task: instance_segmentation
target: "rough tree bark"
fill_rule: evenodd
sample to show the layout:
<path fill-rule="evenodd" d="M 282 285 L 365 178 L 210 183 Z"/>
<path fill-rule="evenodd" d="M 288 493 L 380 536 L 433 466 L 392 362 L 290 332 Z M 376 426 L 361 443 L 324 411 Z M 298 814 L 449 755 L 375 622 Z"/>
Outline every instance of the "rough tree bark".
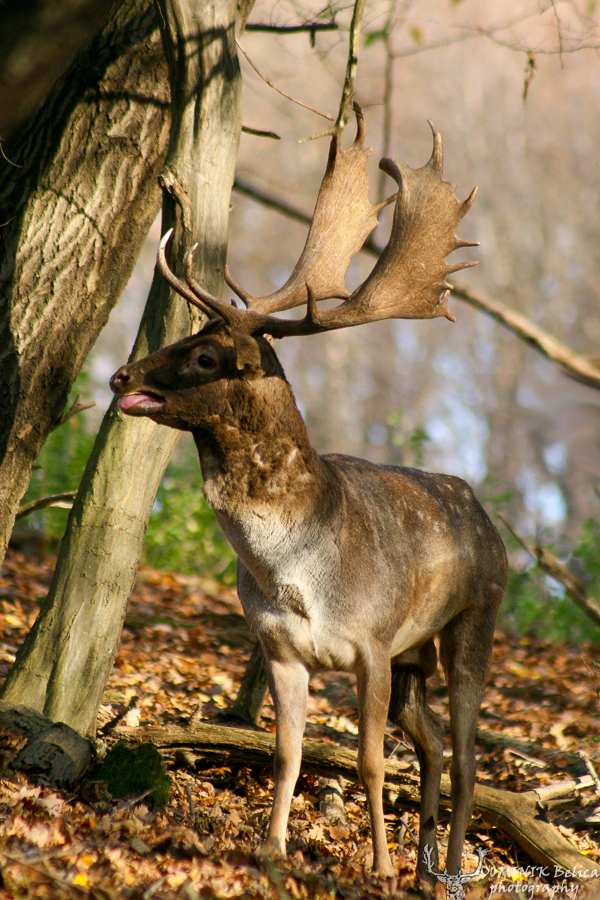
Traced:
<path fill-rule="evenodd" d="M 13 667 L 2 692 L 3 705 L 26 706 L 56 722 L 64 722 L 83 735 L 93 736 L 99 703 L 113 663 L 155 493 L 178 434 L 147 420 L 133 420 L 122 415 L 113 403 L 105 418 L 72 510 L 48 598 Z M 196 276 L 213 293 L 220 293 L 225 259 L 230 196 L 241 126 L 239 69 L 235 52 L 235 0 L 158 0 L 172 95 L 172 122 L 167 160 L 160 180 L 163 187 L 163 229 L 176 228 L 171 243 L 174 268 L 179 267 L 183 252 L 197 240 Z M 136 359 L 190 332 L 192 319 L 180 297 L 172 300 L 165 282 L 156 274 L 132 357 Z"/>
<path fill-rule="evenodd" d="M 128 280 L 148 230 L 161 205 L 157 178 L 164 162 L 169 136 L 169 103 L 167 74 L 156 12 L 147 0 L 125 0 L 117 4 L 105 28 L 58 82 L 37 115 L 22 126 L 5 146 L 0 164 L 0 564 L 4 556 L 18 506 L 28 484 L 33 464 L 49 432 L 62 413 L 73 381 Z"/>

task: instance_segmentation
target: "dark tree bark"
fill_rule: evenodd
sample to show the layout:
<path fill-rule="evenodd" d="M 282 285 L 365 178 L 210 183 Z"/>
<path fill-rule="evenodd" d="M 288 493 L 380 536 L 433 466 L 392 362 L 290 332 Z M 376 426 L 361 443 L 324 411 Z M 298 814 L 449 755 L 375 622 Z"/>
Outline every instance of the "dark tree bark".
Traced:
<path fill-rule="evenodd" d="M 155 10 L 148 0 L 125 0 L 116 5 L 106 27 L 59 81 L 36 116 L 21 127 L 4 149 L 0 164 L 0 561 L 4 556 L 18 506 L 29 482 L 32 466 L 51 429 L 62 414 L 72 384 L 129 277 L 146 234 L 161 205 L 157 179 L 167 151 L 170 117 L 167 72 Z"/>
<path fill-rule="evenodd" d="M 113 0 L 36 0 L 32 3 L 21 0 L 5 0 L 0 6 L 0 140 L 8 140 L 21 122 L 34 112 L 59 77 L 96 34 L 113 4 Z"/>
<path fill-rule="evenodd" d="M 48 599 L 17 657 L 2 693 L 3 705 L 25 706 L 55 722 L 64 722 L 83 735 L 94 735 L 98 707 L 113 663 L 155 493 L 178 434 L 147 420 L 128 419 L 113 404 L 106 415 L 70 515 Z M 167 159 L 160 179 L 163 187 L 163 231 L 172 226 L 175 231 L 171 242 L 172 266 L 179 268 L 186 248 L 199 241 L 195 259 L 197 278 L 213 293 L 220 293 L 225 260 L 229 204 L 241 125 L 239 69 L 235 52 L 235 0 L 158 0 L 172 94 L 171 132 Z M 190 332 L 192 320 L 183 300 L 171 297 L 165 282 L 156 273 L 132 357 L 136 359 Z"/>

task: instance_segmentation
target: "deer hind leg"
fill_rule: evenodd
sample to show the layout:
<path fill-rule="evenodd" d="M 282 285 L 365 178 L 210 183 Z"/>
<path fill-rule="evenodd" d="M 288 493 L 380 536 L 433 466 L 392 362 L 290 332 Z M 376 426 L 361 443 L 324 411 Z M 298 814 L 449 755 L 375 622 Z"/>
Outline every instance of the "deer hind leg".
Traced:
<path fill-rule="evenodd" d="M 440 787 L 443 759 L 443 742 L 444 728 L 442 720 L 426 704 L 426 677 L 435 671 L 436 656 L 433 642 L 428 642 L 421 657 L 420 663 L 407 661 L 407 656 L 397 658 L 392 661 L 392 687 L 389 714 L 390 720 L 404 729 L 413 742 L 420 766 L 420 787 L 421 791 L 419 841 L 417 871 L 419 878 L 424 881 L 434 881 L 435 877 L 428 869 L 424 854 L 426 847 L 432 848 L 429 864 L 433 872 L 438 870 L 437 825 Z"/>
<path fill-rule="evenodd" d="M 306 719 L 309 675 L 305 667 L 299 662 L 283 663 L 277 660 L 267 658 L 267 665 L 269 684 L 275 708 L 276 718 L 276 743 L 274 765 L 274 799 L 267 837 L 263 850 L 268 855 L 286 856 L 286 835 L 289 813 L 294 789 L 300 770 L 302 751 L 302 741 Z"/>
<path fill-rule="evenodd" d="M 390 694 L 390 668 L 387 656 L 379 665 L 372 662 L 368 668 L 363 668 L 357 672 L 357 684 L 359 719 L 359 742 L 357 766 L 359 778 L 365 789 L 370 817 L 373 848 L 373 870 L 381 875 L 390 876 L 395 874 L 390 858 L 387 842 L 383 810 L 384 759 L 383 744 Z"/>
<path fill-rule="evenodd" d="M 465 834 L 471 817 L 476 772 L 475 743 L 477 720 L 487 679 L 492 649 L 495 616 L 485 611 L 470 610 L 464 612 L 445 627 L 440 636 L 442 662 L 445 670 L 449 693 L 452 744 L 451 785 L 451 824 L 446 869 L 450 875 L 459 875 Z"/>

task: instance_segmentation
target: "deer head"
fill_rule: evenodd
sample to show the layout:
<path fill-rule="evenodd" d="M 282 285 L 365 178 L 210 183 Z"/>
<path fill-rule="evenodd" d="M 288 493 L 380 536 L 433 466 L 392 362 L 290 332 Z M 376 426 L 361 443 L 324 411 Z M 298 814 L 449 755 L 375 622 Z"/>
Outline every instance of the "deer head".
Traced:
<path fill-rule="evenodd" d="M 447 306 L 448 274 L 477 263 L 446 264 L 446 258 L 451 251 L 477 243 L 456 238 L 455 229 L 473 203 L 477 189 L 462 203 L 456 198 L 454 185 L 442 179 L 442 139 L 432 123 L 433 149 L 429 162 L 418 170 L 386 157 L 379 164 L 398 184 L 397 194 L 374 206 L 368 199 L 367 159 L 371 151 L 364 148 L 365 122 L 360 109 L 356 103 L 357 136 L 349 150 L 341 151 L 337 137 L 332 138 L 327 165 L 304 250 L 287 283 L 275 293 L 259 298 L 247 294 L 226 271 L 226 281 L 246 306 L 245 310 L 224 302 L 208 293 L 193 277 L 194 244 L 184 258 L 185 281 L 175 275 L 167 263 L 166 248 L 172 232 L 167 232 L 159 243 L 157 267 L 178 294 L 207 314 L 209 321 L 200 332 L 150 356 L 133 366 L 123 366 L 110 381 L 114 391 L 122 394 L 118 407 L 131 416 L 147 416 L 159 423 L 187 431 L 204 424 L 207 416 L 223 416 L 231 401 L 217 384 L 228 383 L 230 394 L 236 383 L 283 373 L 264 335 L 276 338 L 317 333 L 389 318 L 432 318 L 442 316 L 455 321 Z M 349 263 L 375 225 L 381 208 L 396 200 L 390 239 L 368 278 L 350 295 L 343 283 Z M 298 320 L 283 319 L 273 314 L 302 305 L 307 304 L 306 316 Z M 343 302 L 331 310 L 318 309 L 319 300 L 340 298 Z"/>

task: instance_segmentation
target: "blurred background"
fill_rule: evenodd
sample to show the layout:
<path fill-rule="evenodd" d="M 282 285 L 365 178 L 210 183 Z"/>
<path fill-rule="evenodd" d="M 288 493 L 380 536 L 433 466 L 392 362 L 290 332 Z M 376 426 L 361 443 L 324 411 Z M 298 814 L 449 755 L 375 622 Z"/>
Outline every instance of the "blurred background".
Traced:
<path fill-rule="evenodd" d="M 598 98 L 600 94 L 600 12 L 596 3 L 478 0 L 369 0 L 364 19 L 356 96 L 366 115 L 373 201 L 394 192 L 394 183 L 378 171 L 378 159 L 387 154 L 420 168 L 431 155 L 429 118 L 444 138 L 444 172 L 463 200 L 477 184 L 479 197 L 458 233 L 482 244 L 454 256 L 479 260 L 479 266 L 457 274 L 454 280 L 514 308 L 582 355 L 600 357 L 600 175 Z M 600 392 L 573 381 L 501 325 L 454 297 L 449 305 L 457 320 L 394 321 L 278 343 L 277 349 L 317 450 L 362 456 L 377 462 L 411 465 L 458 475 L 469 481 L 494 519 L 499 511 L 527 538 L 549 545 L 593 593 L 599 588 Z M 328 139 L 307 140 L 330 125 L 327 119 L 293 102 L 278 91 L 332 117 L 336 115 L 345 72 L 351 5 L 257 1 L 249 24 L 283 28 L 308 23 L 336 23 L 337 30 L 296 33 L 249 30 L 241 37 L 245 127 L 275 133 L 279 139 L 243 133 L 237 173 L 238 181 L 310 216 L 327 160 Z M 111 399 L 107 379 L 130 354 L 151 279 L 161 225 L 156 221 L 131 280 L 87 362 L 75 390 L 98 404 L 53 433 L 42 453 L 26 500 L 61 490 L 75 489 L 100 420 Z M 201 498 L 201 479 L 194 447 L 183 437 L 162 484 L 148 530 L 146 562 L 193 572 L 203 567 L 229 582 L 234 578 L 233 558 Z M 233 191 L 228 262 L 234 277 L 252 294 L 269 294 L 286 280 L 302 250 L 308 227 L 237 190 Z M 508 630 L 567 640 L 598 639 L 598 634 L 565 596 L 563 586 L 541 572 L 499 524 L 511 550 L 511 585 L 500 626 Z M 52 540 L 61 535 L 67 514 L 53 508 L 27 520 Z M 351 263 L 346 286 L 351 290 L 368 275 L 376 258 L 361 251 Z M 392 213 L 387 209 L 373 238 L 379 248 L 386 244 Z M 352 122 L 344 135 L 347 147 L 355 136 Z"/>

